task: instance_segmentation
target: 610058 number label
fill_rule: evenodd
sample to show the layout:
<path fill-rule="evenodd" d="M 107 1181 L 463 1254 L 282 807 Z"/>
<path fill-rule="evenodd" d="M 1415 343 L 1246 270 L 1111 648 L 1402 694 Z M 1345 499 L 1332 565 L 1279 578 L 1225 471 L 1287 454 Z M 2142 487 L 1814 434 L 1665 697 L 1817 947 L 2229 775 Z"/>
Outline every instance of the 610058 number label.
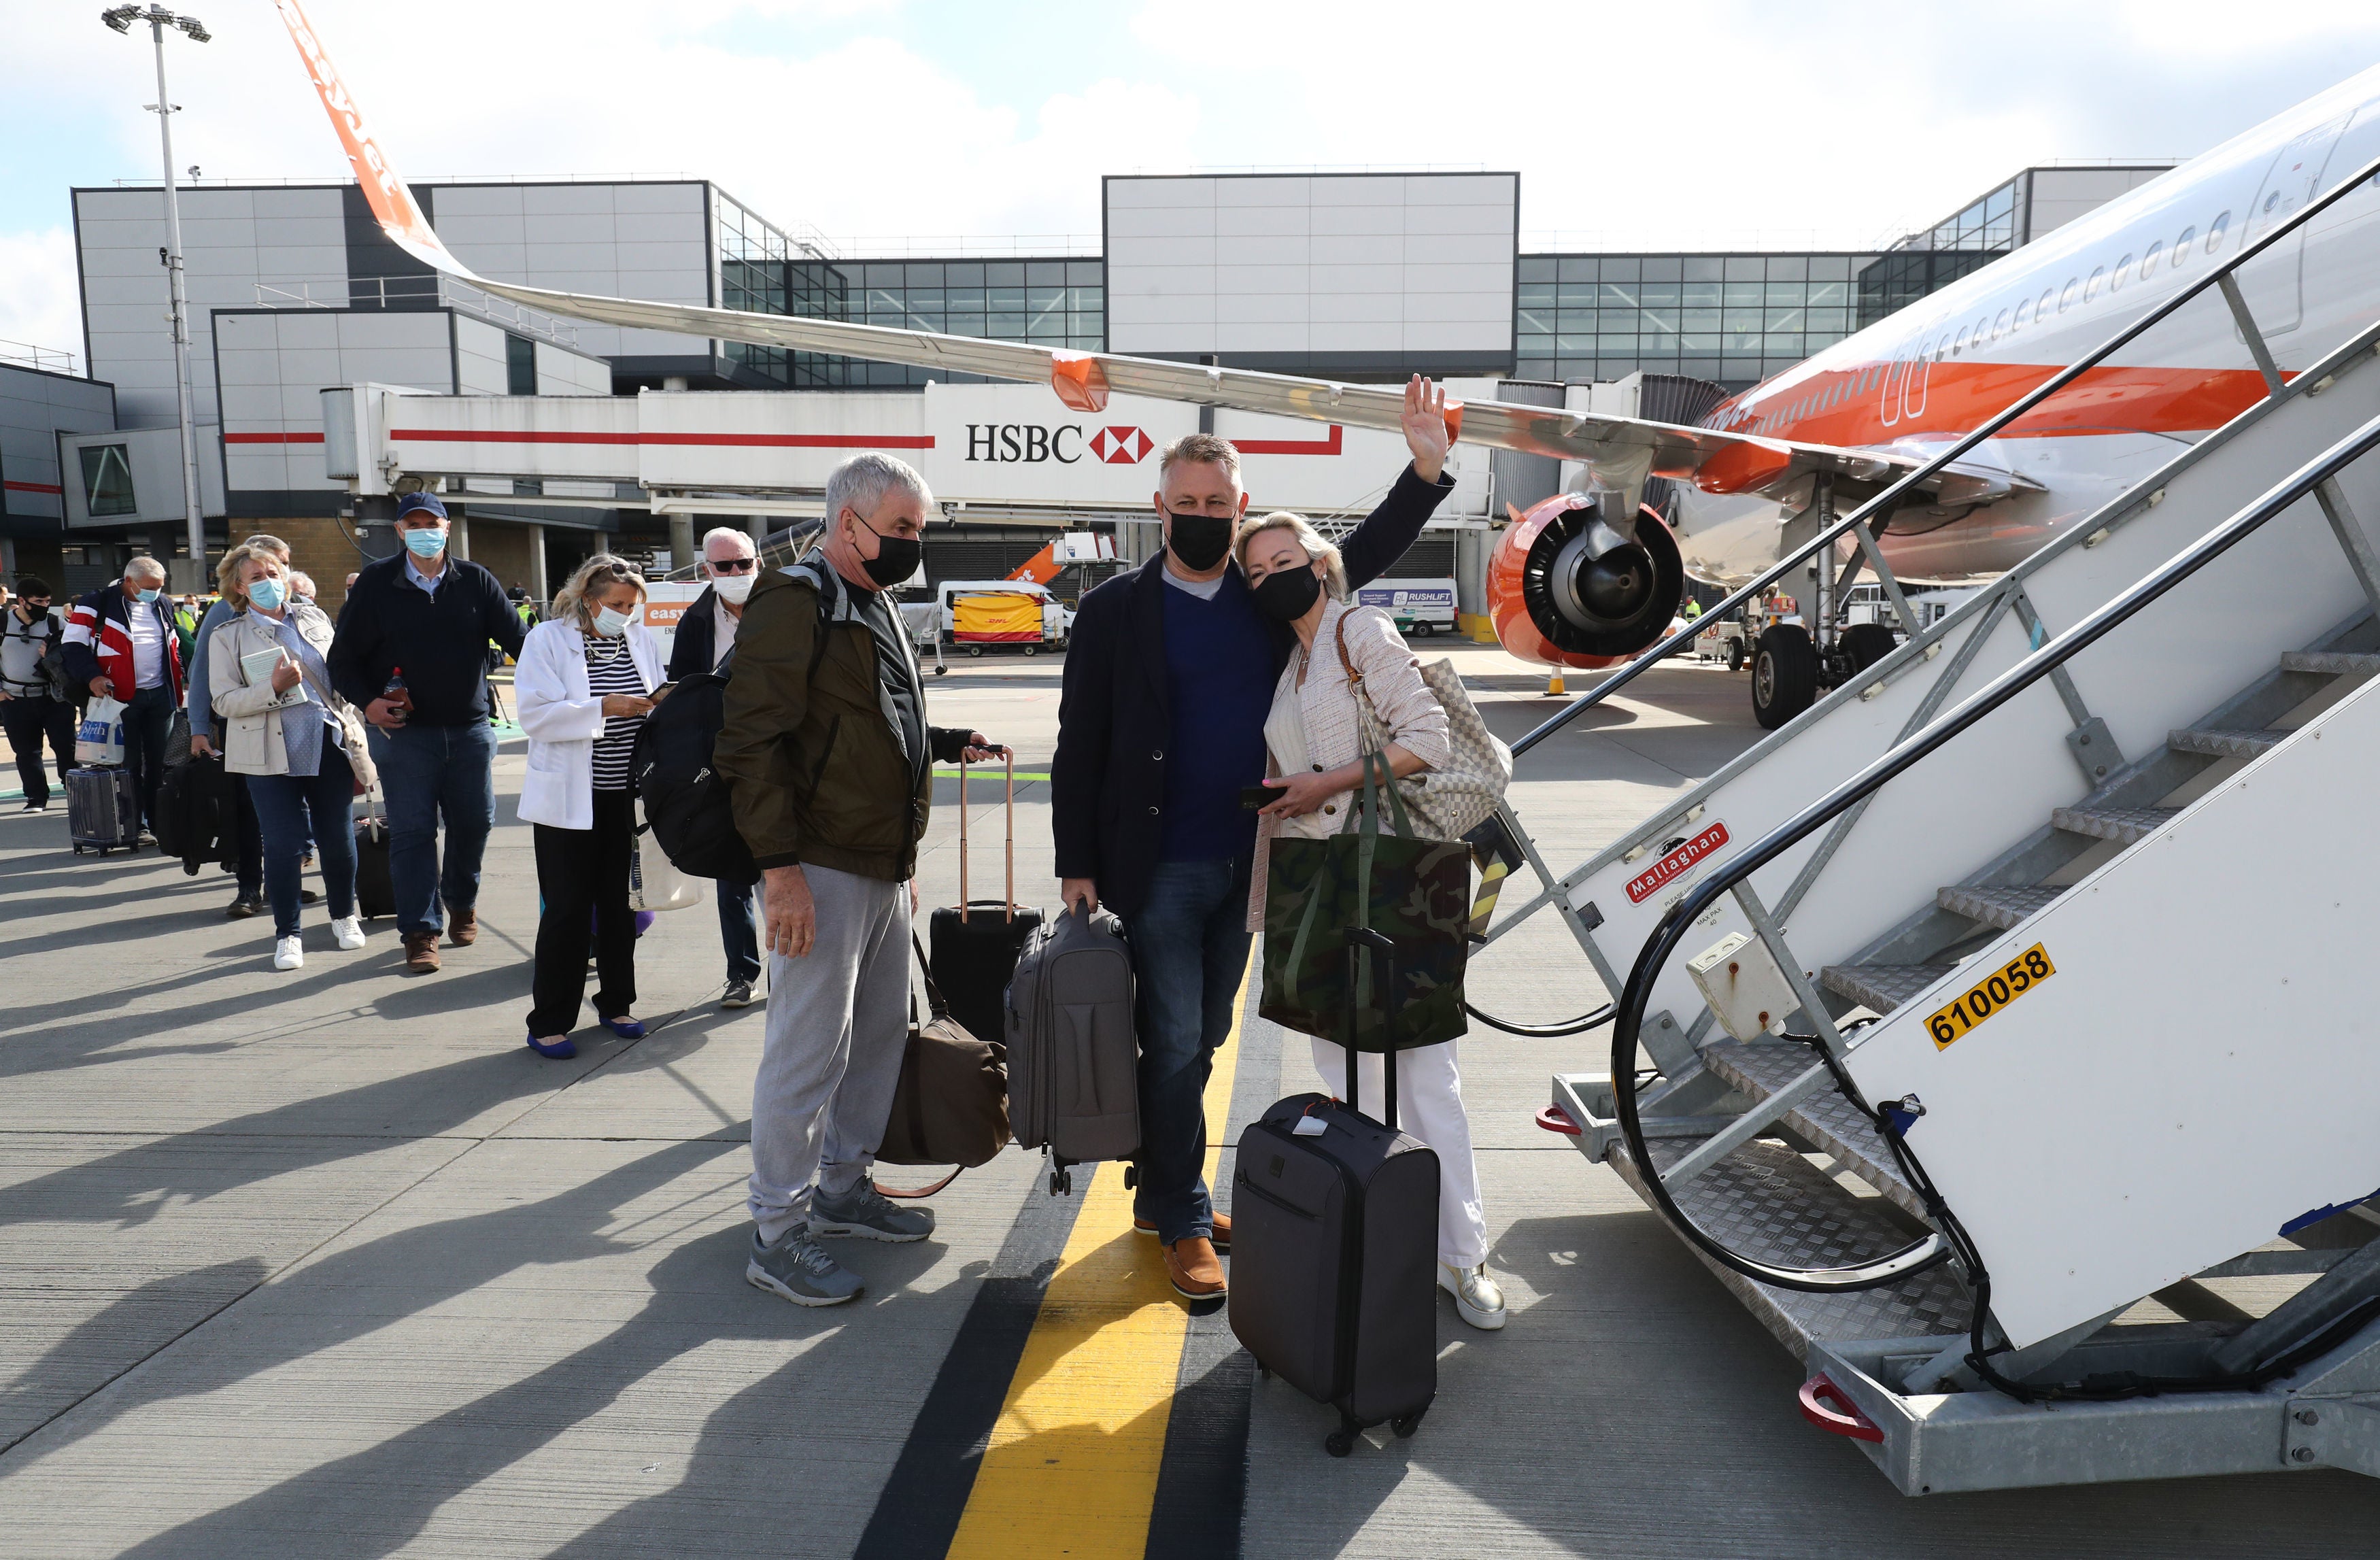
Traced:
<path fill-rule="evenodd" d="M 2057 973 L 2042 945 L 2036 944 L 1949 1004 L 1928 1016 L 1926 1026 L 1937 1049 L 1945 1049 L 2031 989 Z"/>

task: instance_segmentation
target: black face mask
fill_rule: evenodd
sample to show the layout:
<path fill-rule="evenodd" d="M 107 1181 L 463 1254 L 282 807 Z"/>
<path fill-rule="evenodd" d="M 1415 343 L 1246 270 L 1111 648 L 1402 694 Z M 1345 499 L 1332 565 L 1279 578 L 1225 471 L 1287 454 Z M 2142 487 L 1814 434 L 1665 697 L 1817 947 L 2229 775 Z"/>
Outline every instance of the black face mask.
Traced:
<path fill-rule="evenodd" d="M 1268 575 L 1251 589 L 1255 603 L 1261 614 L 1279 622 L 1290 623 L 1301 618 L 1313 605 L 1320 593 L 1321 582 L 1309 567 L 1291 567 Z"/>
<path fill-rule="evenodd" d="M 1176 512 L 1171 514 L 1169 548 L 1184 567 L 1193 572 L 1203 572 L 1218 565 L 1227 554 L 1235 518 Z"/>
<path fill-rule="evenodd" d="M 863 519 L 859 523 L 880 541 L 876 557 L 861 560 L 862 570 L 879 590 L 891 589 L 908 579 L 917 572 L 922 558 L 922 541 L 917 537 L 890 536 L 877 531 Z"/>

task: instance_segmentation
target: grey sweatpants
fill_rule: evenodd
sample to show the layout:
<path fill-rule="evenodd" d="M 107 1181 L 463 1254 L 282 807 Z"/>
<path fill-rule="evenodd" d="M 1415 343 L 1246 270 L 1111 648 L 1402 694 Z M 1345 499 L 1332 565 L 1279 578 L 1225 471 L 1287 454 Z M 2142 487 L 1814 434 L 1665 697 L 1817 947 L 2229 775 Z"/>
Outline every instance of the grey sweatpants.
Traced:
<path fill-rule="evenodd" d="M 771 953 L 763 1052 L 756 1077 L 751 1124 L 752 1171 L 747 1202 L 762 1239 L 771 1242 L 806 1220 L 814 1182 L 836 1196 L 849 1190 L 867 1172 L 889 1118 L 906 1038 L 910 947 L 908 886 L 811 865 L 803 870 L 816 909 L 816 939 L 809 954 L 797 958 Z"/>

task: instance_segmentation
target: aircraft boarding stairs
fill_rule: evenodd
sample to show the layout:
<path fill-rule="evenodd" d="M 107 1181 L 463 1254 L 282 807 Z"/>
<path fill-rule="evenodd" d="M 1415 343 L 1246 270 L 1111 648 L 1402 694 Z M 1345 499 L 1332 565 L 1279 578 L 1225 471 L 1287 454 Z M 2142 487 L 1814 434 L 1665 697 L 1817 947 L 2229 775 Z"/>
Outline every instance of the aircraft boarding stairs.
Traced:
<path fill-rule="evenodd" d="M 1809 1369 L 1804 1417 L 1857 1442 L 1905 1493 L 2328 1466 L 2380 1474 L 2380 1062 L 2371 997 L 2380 913 L 2380 552 L 2362 516 L 2380 522 L 2380 325 L 2359 333 L 2100 509 L 1897 650 L 1571 873 L 1555 873 L 1509 810 L 1504 822 L 1547 890 L 1489 932 L 1490 943 L 1541 908 L 1560 912 L 1619 1005 L 1613 1068 L 1558 1075 L 1540 1119 L 1661 1207 L 1704 1261 Z"/>

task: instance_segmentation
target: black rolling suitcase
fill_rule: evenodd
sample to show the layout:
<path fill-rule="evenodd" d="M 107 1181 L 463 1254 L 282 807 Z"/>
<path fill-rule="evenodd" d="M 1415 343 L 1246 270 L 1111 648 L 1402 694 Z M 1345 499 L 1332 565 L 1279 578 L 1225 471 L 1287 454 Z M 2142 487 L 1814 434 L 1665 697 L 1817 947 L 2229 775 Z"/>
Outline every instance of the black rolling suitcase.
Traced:
<path fill-rule="evenodd" d="M 368 795 L 365 813 L 354 821 L 357 864 L 356 885 L 357 913 L 361 920 L 394 915 L 396 909 L 390 870 L 388 828 L 378 813 L 377 795 Z"/>
<path fill-rule="evenodd" d="M 1439 1166 L 1435 1151 L 1397 1130 L 1394 1056 L 1386 1059 L 1386 1126 L 1356 1110 L 1358 1054 L 1349 1047 L 1345 1103 L 1313 1093 L 1283 1098 L 1245 1128 L 1238 1143 L 1232 1202 L 1233 1241 L 1228 1308 L 1231 1330 L 1263 1369 L 1340 1410 L 1342 1424 L 1324 1443 L 1331 1456 L 1348 1455 L 1361 1429 L 1387 1421 L 1399 1436 L 1412 1435 L 1435 1396 L 1436 1257 Z M 1392 992 L 1395 985 L 1388 938 L 1366 931 Z M 1356 992 L 1356 948 L 1351 940 L 1349 991 Z"/>
<path fill-rule="evenodd" d="M 70 839 L 75 855 L 92 849 L 103 855 L 120 847 L 137 851 L 140 830 L 139 809 L 134 779 L 130 772 L 115 766 L 70 769 L 66 778 Z"/>
<path fill-rule="evenodd" d="M 1025 942 L 1042 920 L 1039 909 L 1015 904 L 1014 868 L 1014 798 L 1013 753 L 1008 760 L 1007 800 L 1006 894 L 1004 900 L 975 902 L 968 898 L 968 836 L 965 763 L 962 762 L 959 774 L 960 857 L 960 906 L 937 908 L 931 914 L 929 935 L 931 968 L 953 1018 L 971 1034 L 980 1037 L 1004 1034 L 1004 995 Z"/>

